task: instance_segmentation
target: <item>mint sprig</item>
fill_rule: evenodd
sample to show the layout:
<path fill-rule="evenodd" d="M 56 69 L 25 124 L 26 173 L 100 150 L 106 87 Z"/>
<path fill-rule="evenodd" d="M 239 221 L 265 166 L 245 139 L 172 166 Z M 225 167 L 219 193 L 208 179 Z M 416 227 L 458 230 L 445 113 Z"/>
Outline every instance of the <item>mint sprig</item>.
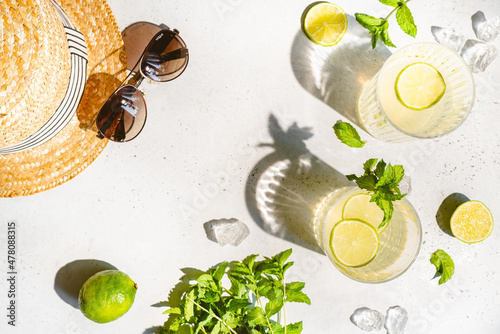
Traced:
<path fill-rule="evenodd" d="M 359 188 L 368 190 L 371 196 L 370 202 L 374 202 L 381 208 L 384 213 L 384 218 L 379 227 L 380 229 L 387 224 L 391 219 L 394 211 L 393 202 L 404 198 L 407 194 L 402 194 L 398 186 L 404 175 L 404 169 L 402 165 L 395 165 L 387 164 L 381 159 L 379 162 L 378 159 L 369 159 L 363 164 L 364 174 L 358 177 L 354 174 L 346 175 L 347 179 L 351 181 L 355 181 Z"/>
<path fill-rule="evenodd" d="M 452 259 L 444 250 L 438 249 L 431 255 L 430 262 L 435 265 L 436 269 L 436 275 L 440 275 L 439 284 L 440 285 L 448 281 L 453 276 L 455 267 Z"/>
<path fill-rule="evenodd" d="M 289 249 L 270 258 L 266 257 L 261 261 L 256 261 L 258 255 L 250 255 L 242 261 L 224 262 L 200 274 L 194 284 L 188 286 L 182 293 L 180 302 L 178 306 L 172 306 L 164 313 L 169 314 L 169 318 L 162 329 L 161 334 L 172 334 L 183 328 L 194 334 L 223 333 L 239 334 L 243 333 L 294 334 L 300 334 L 302 330 L 302 322 L 287 324 L 284 308 L 287 303 L 294 302 L 310 304 L 310 300 L 303 290 L 305 284 L 301 282 L 285 283 L 285 272 L 292 266 L 294 262 L 286 262 L 293 250 Z M 285 321 L 282 325 L 271 318 L 278 313 L 281 313 L 280 319 Z M 230 281 L 230 287 L 222 285 Z"/>
<path fill-rule="evenodd" d="M 360 136 L 357 131 L 350 123 L 339 121 L 333 127 L 333 128 L 338 139 L 343 143 L 351 147 L 360 148 L 364 146 L 366 142 L 361 140 Z"/>
<path fill-rule="evenodd" d="M 355 13 L 356 20 L 365 28 L 369 30 L 372 36 L 372 48 L 375 48 L 379 39 L 381 39 L 384 44 L 391 47 L 396 47 L 390 39 L 388 31 L 389 27 L 389 18 L 396 12 L 396 20 L 401 29 L 407 34 L 413 37 L 415 37 L 417 33 L 417 28 L 410 10 L 406 4 L 412 0 L 405 1 L 393 0 L 378 0 L 382 3 L 395 8 L 384 18 L 378 18 L 365 14 L 359 13 Z"/>

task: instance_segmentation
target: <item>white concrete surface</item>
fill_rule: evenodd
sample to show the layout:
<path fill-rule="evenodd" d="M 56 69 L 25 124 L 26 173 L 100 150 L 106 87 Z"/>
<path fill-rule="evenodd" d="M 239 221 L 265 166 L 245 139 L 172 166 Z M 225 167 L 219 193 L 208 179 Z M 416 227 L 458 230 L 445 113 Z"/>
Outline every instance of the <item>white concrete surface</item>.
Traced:
<path fill-rule="evenodd" d="M 213 0 L 207 1 L 109 0 L 121 30 L 136 21 L 162 22 L 179 29 L 190 50 L 190 64 L 182 76 L 168 84 L 144 84 L 149 111 L 146 127 L 137 139 L 127 144 L 110 143 L 96 162 L 74 179 L 54 189 L 28 197 L 0 199 L 0 278 L 0 333 L 94 334 L 101 333 L 152 333 L 166 320 L 165 307 L 154 305 L 165 300 L 186 267 L 205 269 L 224 260 L 241 259 L 250 254 L 272 255 L 293 247 L 291 279 L 304 281 L 313 305 L 291 305 L 287 310 L 287 320 L 304 322 L 304 333 L 363 333 L 348 320 L 355 308 L 366 306 L 384 312 L 389 306 L 400 305 L 408 310 L 409 318 L 406 333 L 469 333 L 500 334 L 500 230 L 496 228 L 490 238 L 479 244 L 467 245 L 443 232 L 434 218 L 445 197 L 457 193 L 482 201 L 491 208 L 494 217 L 500 217 L 500 138 L 499 89 L 500 60 L 496 59 L 484 73 L 475 74 L 477 97 L 472 114 L 458 130 L 440 139 L 394 144 L 379 142 L 360 130 L 367 143 L 363 149 L 350 149 L 336 139 L 332 126 L 353 101 L 334 94 L 342 87 L 342 78 L 328 76 L 324 63 L 335 49 L 327 50 L 314 46 L 305 39 L 300 29 L 300 16 L 310 1 L 267 1 Z M 255 180 L 274 174 L 269 168 L 297 152 L 298 143 L 290 139 L 294 133 L 310 138 L 304 141 L 309 153 L 310 172 L 317 170 L 334 175 L 360 172 L 362 163 L 368 158 L 379 157 L 394 164 L 403 164 L 413 180 L 413 191 L 408 197 L 418 211 L 422 222 L 424 237 L 420 254 L 410 270 L 394 281 L 378 285 L 361 284 L 348 279 L 338 272 L 325 256 L 300 245 L 301 241 L 271 235 L 260 227 L 251 187 Z M 63 270 L 65 266 L 86 259 L 104 261 L 128 273 L 139 285 L 136 301 L 129 313 L 117 321 L 103 325 L 93 323 L 84 317 L 61 288 L 78 279 Z M 392 18 L 390 35 L 398 47 L 417 41 L 433 41 L 430 26 L 452 27 L 470 38 L 475 38 L 471 25 L 471 16 L 480 9 L 489 18 L 500 15 L 500 3 L 496 0 L 465 1 L 415 0 L 409 4 L 418 27 L 417 39 L 402 34 Z M 6 225 L 11 219 L 18 223 L 18 323 L 14 329 L 7 325 L 7 298 Z M 233 217 L 245 221 L 252 234 L 238 247 L 221 247 L 206 238 L 202 223 L 212 219 Z M 439 248 L 446 250 L 455 261 L 456 271 L 451 281 L 438 287 L 429 255 Z M 351 18 L 355 12 L 386 16 L 387 8 L 375 0 L 352 1 L 337 0 Z M 290 131 L 286 137 L 273 125 L 277 153 L 273 147 L 258 145 L 274 143 L 268 129 L 272 114 L 285 133 L 293 124 L 310 132 Z M 280 203 L 256 207 L 268 211 L 264 221 L 275 220 Z M 360 67 L 353 66 L 342 71 L 351 80 L 363 74 L 357 72 Z M 307 178 L 303 179 L 302 190 L 308 189 Z M 356 25 L 351 19 L 348 35 Z M 388 51 L 380 47 L 378 56 Z M 493 44 L 500 48 L 500 37 Z"/>

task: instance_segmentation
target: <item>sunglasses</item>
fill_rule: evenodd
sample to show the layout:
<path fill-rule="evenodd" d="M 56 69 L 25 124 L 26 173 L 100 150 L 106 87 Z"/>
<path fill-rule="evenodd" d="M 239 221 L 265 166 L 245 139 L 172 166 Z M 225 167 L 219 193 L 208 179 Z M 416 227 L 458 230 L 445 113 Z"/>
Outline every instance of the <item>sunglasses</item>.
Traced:
<path fill-rule="evenodd" d="M 99 138 L 105 138 L 117 142 L 125 142 L 134 139 L 142 130 L 146 121 L 147 111 L 144 95 L 138 88 L 145 78 L 158 82 L 166 82 L 174 79 L 181 75 L 187 66 L 189 58 L 189 53 L 185 43 L 179 35 L 177 30 L 163 29 L 154 35 L 143 52 L 137 63 L 127 77 L 106 101 L 97 115 L 96 122 Z"/>

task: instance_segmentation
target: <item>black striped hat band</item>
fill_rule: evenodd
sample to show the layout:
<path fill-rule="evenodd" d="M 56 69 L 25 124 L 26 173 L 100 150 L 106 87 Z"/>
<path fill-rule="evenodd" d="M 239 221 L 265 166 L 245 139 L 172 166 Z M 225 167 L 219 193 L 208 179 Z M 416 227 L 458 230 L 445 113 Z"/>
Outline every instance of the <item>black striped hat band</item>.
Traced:
<path fill-rule="evenodd" d="M 65 95 L 60 104 L 50 119 L 36 132 L 18 143 L 4 147 L 0 147 L 0 154 L 12 154 L 28 150 L 43 144 L 51 139 L 61 131 L 70 121 L 76 112 L 84 91 L 87 75 L 87 49 L 83 34 L 76 30 L 74 26 L 62 9 L 58 4 L 51 0 L 51 2 L 63 23 L 68 42 L 71 60 L 71 69 L 68 86 Z"/>

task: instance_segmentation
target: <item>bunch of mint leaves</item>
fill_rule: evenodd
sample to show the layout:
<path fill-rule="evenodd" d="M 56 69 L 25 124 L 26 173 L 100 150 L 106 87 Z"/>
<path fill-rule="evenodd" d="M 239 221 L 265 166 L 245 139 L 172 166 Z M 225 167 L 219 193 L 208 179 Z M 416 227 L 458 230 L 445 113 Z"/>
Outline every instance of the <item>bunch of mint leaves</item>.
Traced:
<path fill-rule="evenodd" d="M 372 36 L 372 48 L 375 48 L 377 43 L 380 38 L 385 45 L 392 47 L 396 47 L 390 39 L 388 31 L 389 27 L 389 19 L 395 12 L 397 22 L 401 29 L 407 34 L 413 37 L 415 37 L 417 33 L 417 29 L 411 12 L 407 5 L 411 0 L 404 1 L 396 0 L 378 0 L 384 4 L 395 8 L 384 18 L 378 18 L 365 14 L 359 13 L 355 13 L 356 20 L 365 28 L 369 30 Z"/>
<path fill-rule="evenodd" d="M 242 261 L 224 262 L 200 274 L 194 284 L 188 286 L 182 294 L 179 305 L 171 308 L 164 312 L 170 315 L 162 330 L 162 334 L 178 333 L 205 334 L 211 333 L 254 334 L 260 333 L 283 334 L 299 334 L 302 330 L 302 321 L 286 325 L 285 304 L 291 302 L 296 302 L 310 304 L 310 299 L 302 290 L 306 284 L 299 282 L 285 283 L 284 277 L 287 270 L 292 266 L 294 262 L 286 262 L 293 250 L 289 249 L 270 258 L 266 257 L 261 261 L 256 261 L 258 255 L 250 255 Z M 284 319 L 285 324 L 281 324 L 271 319 L 280 312 L 280 319 Z M 222 285 L 227 282 L 231 282 L 229 288 Z M 255 299 L 255 303 L 250 302 Z"/>
<path fill-rule="evenodd" d="M 404 169 L 402 165 L 395 165 L 387 164 L 381 159 L 379 162 L 377 158 L 366 160 L 363 166 L 364 170 L 364 174 L 359 177 L 353 174 L 346 175 L 347 179 L 351 181 L 355 181 L 359 188 L 368 190 L 371 197 L 370 202 L 374 202 L 381 208 L 384 213 L 384 218 L 379 227 L 380 229 L 384 226 L 391 220 L 394 210 L 393 202 L 401 199 L 406 196 L 406 194 L 402 194 L 398 186 L 404 176 Z"/>

